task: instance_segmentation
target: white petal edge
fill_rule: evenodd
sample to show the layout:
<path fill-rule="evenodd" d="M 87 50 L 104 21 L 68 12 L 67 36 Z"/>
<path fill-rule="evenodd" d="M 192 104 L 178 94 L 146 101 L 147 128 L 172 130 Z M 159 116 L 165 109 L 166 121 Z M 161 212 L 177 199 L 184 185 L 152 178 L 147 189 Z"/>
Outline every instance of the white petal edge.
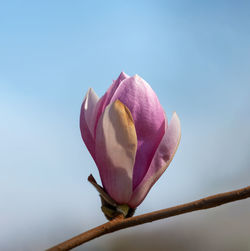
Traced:
<path fill-rule="evenodd" d="M 99 98 L 92 88 L 89 88 L 89 89 L 86 95 L 85 100 L 84 111 L 85 120 L 93 138 L 94 138 L 94 134 L 95 120 L 94 116 L 97 102 L 98 102 Z"/>

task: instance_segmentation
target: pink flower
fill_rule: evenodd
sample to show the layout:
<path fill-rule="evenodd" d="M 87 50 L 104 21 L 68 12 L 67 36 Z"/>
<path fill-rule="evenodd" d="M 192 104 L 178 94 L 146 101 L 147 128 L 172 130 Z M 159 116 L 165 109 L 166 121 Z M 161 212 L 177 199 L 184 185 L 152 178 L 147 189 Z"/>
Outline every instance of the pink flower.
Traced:
<path fill-rule="evenodd" d="M 144 199 L 151 188 L 167 168 L 171 161 L 177 149 L 180 139 L 181 133 L 179 117 L 174 112 L 169 125 L 163 109 L 156 95 L 147 82 L 137 75 L 130 77 L 124 73 L 121 73 L 117 80 L 116 79 L 104 95 L 100 98 L 96 95 L 94 91 L 90 88 L 83 102 L 80 117 L 80 126 L 82 137 L 99 170 L 102 183 L 105 190 L 114 201 L 119 204 L 125 204 L 132 208 L 136 208 Z"/>

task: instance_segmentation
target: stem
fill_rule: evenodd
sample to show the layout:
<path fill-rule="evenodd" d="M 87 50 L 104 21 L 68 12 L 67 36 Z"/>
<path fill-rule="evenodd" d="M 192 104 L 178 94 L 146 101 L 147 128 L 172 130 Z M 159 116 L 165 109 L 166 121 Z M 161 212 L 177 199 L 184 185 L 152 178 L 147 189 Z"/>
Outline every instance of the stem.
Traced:
<path fill-rule="evenodd" d="M 106 223 L 90 230 L 72 238 L 53 247 L 46 251 L 62 251 L 69 250 L 100 236 L 122 229 L 158 220 L 182 214 L 198 210 L 206 209 L 215 207 L 231 202 L 244 199 L 250 197 L 250 186 L 244 188 L 224 193 L 222 193 L 207 197 L 194 201 L 188 203 L 165 209 L 156 211 L 141 215 L 125 219 L 121 214 L 113 220 Z"/>

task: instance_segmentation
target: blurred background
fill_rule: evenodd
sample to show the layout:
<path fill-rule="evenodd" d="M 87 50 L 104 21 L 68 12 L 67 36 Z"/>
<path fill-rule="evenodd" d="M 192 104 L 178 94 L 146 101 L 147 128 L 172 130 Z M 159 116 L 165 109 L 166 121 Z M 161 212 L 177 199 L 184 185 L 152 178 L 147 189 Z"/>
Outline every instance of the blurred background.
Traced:
<path fill-rule="evenodd" d="M 151 85 L 170 119 L 173 111 L 177 111 L 182 124 L 182 139 L 174 160 L 138 209 L 136 214 L 145 213 L 198 199 L 202 197 L 243 187 L 250 184 L 250 31 L 250 1 L 146 1 L 100 1 L 0 1 L 0 226 L 0 250 L 36 251 L 45 249 L 106 221 L 101 212 L 99 197 L 95 189 L 86 180 L 91 172 L 100 183 L 98 171 L 80 136 L 79 123 L 80 106 L 89 87 L 93 87 L 98 95 L 102 96 L 113 80 L 123 71 L 130 75 L 138 74 Z M 208 210 L 196 212 L 124 230 L 94 240 L 74 250 L 136 250 L 241 250 L 250 250 L 250 200 L 244 200 Z"/>

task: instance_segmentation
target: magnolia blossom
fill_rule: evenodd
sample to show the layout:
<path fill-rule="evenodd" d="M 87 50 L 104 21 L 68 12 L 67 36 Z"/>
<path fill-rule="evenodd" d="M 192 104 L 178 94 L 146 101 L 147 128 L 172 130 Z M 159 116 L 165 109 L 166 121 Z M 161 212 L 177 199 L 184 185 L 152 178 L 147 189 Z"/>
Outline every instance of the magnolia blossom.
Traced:
<path fill-rule="evenodd" d="M 181 132 L 179 119 L 175 111 L 169 124 L 163 109 L 156 95 L 147 82 L 137 75 L 131 77 L 122 72 L 109 88 L 105 94 L 99 99 L 91 87 L 88 91 L 82 105 L 80 117 L 80 126 L 82 137 L 99 170 L 102 183 L 105 191 L 117 204 L 126 204 L 131 208 L 135 208 L 142 202 L 149 191 L 154 184 L 164 172 L 170 163 L 177 149 L 180 140 Z"/>

